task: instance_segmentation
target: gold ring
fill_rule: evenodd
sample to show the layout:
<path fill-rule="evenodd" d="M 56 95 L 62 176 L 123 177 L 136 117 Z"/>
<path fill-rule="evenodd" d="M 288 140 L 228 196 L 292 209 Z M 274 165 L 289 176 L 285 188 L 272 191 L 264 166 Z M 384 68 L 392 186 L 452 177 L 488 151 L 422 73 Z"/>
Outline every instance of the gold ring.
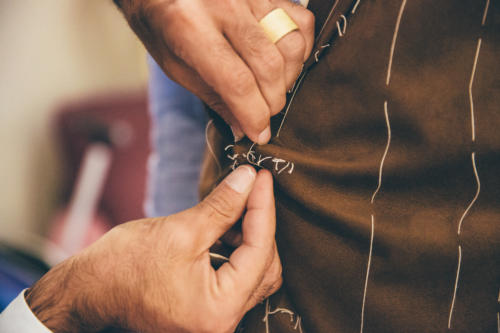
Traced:
<path fill-rule="evenodd" d="M 261 26 L 266 34 L 274 44 L 287 34 L 295 30 L 299 29 L 297 25 L 290 17 L 282 8 L 276 8 L 270 12 L 259 21 L 260 26 Z"/>

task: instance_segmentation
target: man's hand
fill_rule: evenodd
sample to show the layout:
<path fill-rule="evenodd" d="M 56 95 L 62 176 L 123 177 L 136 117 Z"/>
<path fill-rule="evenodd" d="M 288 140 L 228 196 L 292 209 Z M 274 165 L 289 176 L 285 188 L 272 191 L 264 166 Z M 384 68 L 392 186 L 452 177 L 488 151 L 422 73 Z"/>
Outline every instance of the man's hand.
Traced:
<path fill-rule="evenodd" d="M 290 89 L 300 72 L 303 64 L 312 49 L 314 36 L 314 17 L 311 12 L 286 0 L 117 0 L 127 20 L 153 57 L 168 76 L 201 98 L 213 109 L 221 115 L 232 128 L 236 138 L 245 134 L 253 141 L 264 145 L 270 138 L 270 117 L 281 111 L 286 101 L 286 90 Z M 300 30 L 290 32 L 275 44 L 270 41 L 258 23 L 260 19 L 277 7 L 282 7 L 298 25 Z"/>
<path fill-rule="evenodd" d="M 275 228 L 275 210 L 271 174 L 263 169 L 256 175 L 255 170 L 248 166 L 241 166 L 229 175 L 210 195 L 197 206 L 166 218 L 144 219 L 123 224 L 113 229 L 86 250 L 62 263 L 50 271 L 27 292 L 26 299 L 34 313 L 46 326 L 55 332 L 94 332 L 110 326 L 146 332 L 233 332 L 244 313 L 278 289 L 281 284 L 281 265 L 274 238 Z M 240 218 L 244 211 L 241 245 L 230 256 L 229 261 L 216 270 L 211 266 L 208 248 Z"/>

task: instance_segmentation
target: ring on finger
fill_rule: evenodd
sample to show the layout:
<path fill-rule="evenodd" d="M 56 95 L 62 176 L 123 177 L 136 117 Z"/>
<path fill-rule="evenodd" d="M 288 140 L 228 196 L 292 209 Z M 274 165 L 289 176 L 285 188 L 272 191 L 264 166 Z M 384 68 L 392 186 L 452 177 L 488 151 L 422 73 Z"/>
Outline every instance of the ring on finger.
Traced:
<path fill-rule="evenodd" d="M 297 25 L 290 17 L 283 8 L 276 8 L 270 12 L 259 21 L 259 25 L 261 26 L 265 33 L 272 42 L 275 43 L 280 40 L 284 36 L 291 32 L 300 29 Z"/>

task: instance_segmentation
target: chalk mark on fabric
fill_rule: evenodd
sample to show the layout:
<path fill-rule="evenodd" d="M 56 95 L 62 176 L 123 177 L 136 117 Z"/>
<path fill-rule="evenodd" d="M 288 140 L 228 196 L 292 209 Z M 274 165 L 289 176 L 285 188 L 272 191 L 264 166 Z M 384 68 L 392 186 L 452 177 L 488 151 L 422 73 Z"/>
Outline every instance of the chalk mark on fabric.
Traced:
<path fill-rule="evenodd" d="M 449 316 L 448 321 L 448 329 L 451 329 L 451 325 L 452 319 L 455 303 L 458 286 L 462 257 L 462 249 L 460 245 L 458 247 L 458 263 L 457 267 L 456 278 L 454 288 L 453 296 L 450 308 Z"/>
<path fill-rule="evenodd" d="M 394 52 L 397 38 L 399 30 L 401 19 L 405 8 L 406 2 L 406 0 L 403 0 L 399 11 L 396 23 L 392 41 L 391 45 L 390 52 L 388 67 L 387 72 L 386 85 L 388 86 L 390 82 L 392 65 Z"/>
<path fill-rule="evenodd" d="M 307 74 L 308 71 L 307 70 L 303 72 L 299 78 L 290 98 L 290 100 L 288 104 L 284 115 L 277 132 L 276 137 L 279 137 L 280 133 L 281 130 L 293 101 L 294 98 L 304 78 Z"/>
<path fill-rule="evenodd" d="M 328 21 L 331 19 L 333 13 L 339 2 L 339 0 L 336 0 L 329 13 L 325 22 L 320 30 L 320 31 L 317 38 L 321 38 L 320 37 L 326 26 Z"/>

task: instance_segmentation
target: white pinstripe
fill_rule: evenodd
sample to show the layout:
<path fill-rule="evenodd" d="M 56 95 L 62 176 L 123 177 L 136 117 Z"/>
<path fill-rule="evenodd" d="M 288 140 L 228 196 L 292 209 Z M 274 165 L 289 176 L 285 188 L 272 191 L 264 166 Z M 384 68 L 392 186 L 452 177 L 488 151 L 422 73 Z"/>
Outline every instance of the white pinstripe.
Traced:
<path fill-rule="evenodd" d="M 456 295 L 458 287 L 459 278 L 461 266 L 462 256 L 462 250 L 460 244 L 458 247 L 458 261 L 457 270 L 454 288 L 453 296 L 449 314 L 448 323 L 448 329 L 451 329 L 451 324 L 454 307 L 456 298 Z"/>
<path fill-rule="evenodd" d="M 386 84 L 388 86 L 390 82 L 391 73 L 393 57 L 397 38 L 399 30 L 401 19 L 405 8 L 406 2 L 406 0 L 403 0 L 399 11 L 393 36 L 392 42 L 391 44 L 389 60 L 387 71 Z"/>
<path fill-rule="evenodd" d="M 471 141 L 474 143 L 476 139 L 475 123 L 474 102 L 472 91 L 480 50 L 482 41 L 479 37 L 477 44 L 472 70 L 469 82 L 468 90 L 470 106 L 471 130 Z M 457 229 L 457 235 L 460 236 L 463 222 L 479 196 L 481 188 L 481 184 L 476 165 L 475 153 L 474 150 L 471 154 L 471 158 L 477 189 L 476 187 L 476 192 L 472 200 L 466 208 L 459 221 Z M 451 329 L 451 325 L 455 302 L 457 289 L 460 276 L 460 269 L 462 257 L 461 248 L 459 244 L 459 253 L 457 273 L 455 283 L 452 301 L 450 307 L 448 323 L 448 329 Z M 483 17 L 483 23 L 486 18 L 487 10 L 489 4 L 488 0 Z"/>
<path fill-rule="evenodd" d="M 491 0 L 487 0 L 486 3 L 485 8 L 483 14 L 482 22 L 482 26 L 484 26 L 485 25 L 488 12 L 490 1 Z"/>
<path fill-rule="evenodd" d="M 370 242 L 369 255 L 367 265 L 365 281 L 363 299 L 362 303 L 361 320 L 360 333 L 362 333 L 364 328 L 364 318 L 366 299 L 368 284 L 370 272 L 372 256 L 373 247 L 374 235 L 374 227 L 375 221 L 373 213 L 371 216 L 371 231 Z"/>
<path fill-rule="evenodd" d="M 477 186 L 476 193 L 472 200 L 462 215 L 458 225 L 457 234 L 460 235 L 461 231 L 462 224 L 465 218 L 469 211 L 476 201 L 480 193 L 481 185 L 479 177 L 477 170 L 475 158 L 475 152 L 472 152 L 471 157 L 473 169 L 476 181 Z"/>
<path fill-rule="evenodd" d="M 381 188 L 383 172 L 383 168 L 386 157 L 387 156 L 391 141 L 391 130 L 387 106 L 387 99 L 384 103 L 384 112 L 387 128 L 387 141 L 385 149 L 379 165 L 378 185 L 371 197 L 371 204 L 373 205 L 376 196 Z M 371 265 L 373 247 L 375 219 L 374 214 L 371 214 L 371 229 L 370 246 L 364 289 L 361 313 L 360 333 L 363 333 L 364 325 L 364 319 L 366 300 L 369 276 Z M 388 65 L 387 72 L 386 85 L 388 86 L 390 82 L 391 71 L 394 52 L 401 20 L 407 0 L 402 0 L 401 6 L 398 14 L 391 44 Z M 353 10 L 354 12 L 359 2 L 358 0 Z"/>
<path fill-rule="evenodd" d="M 470 110 L 471 114 L 471 124 L 472 140 L 474 143 L 475 139 L 475 123 L 474 104 L 472 90 L 473 85 L 475 76 L 476 68 L 480 51 L 482 40 L 480 37 L 478 40 L 474 61 L 471 76 L 470 78 L 468 90 L 469 94 Z"/>
<path fill-rule="evenodd" d="M 387 141 L 384 153 L 383 154 L 379 167 L 379 172 L 378 185 L 371 198 L 371 203 L 373 204 L 375 198 L 379 191 L 381 187 L 382 181 L 383 168 L 386 157 L 390 146 L 391 140 L 391 129 L 388 112 L 387 107 L 387 101 L 385 101 L 384 104 L 384 111 L 387 129 Z"/>
<path fill-rule="evenodd" d="M 360 2 L 360 0 L 357 0 L 357 1 L 353 7 L 353 8 L 351 12 L 352 14 L 356 14 L 355 13 Z"/>

